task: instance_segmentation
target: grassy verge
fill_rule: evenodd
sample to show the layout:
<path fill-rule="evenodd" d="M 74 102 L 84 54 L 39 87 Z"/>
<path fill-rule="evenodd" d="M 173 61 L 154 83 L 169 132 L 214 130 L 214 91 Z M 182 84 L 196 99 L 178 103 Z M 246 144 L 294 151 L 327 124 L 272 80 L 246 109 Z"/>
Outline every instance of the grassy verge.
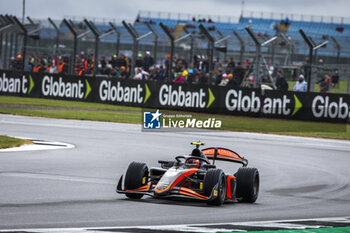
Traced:
<path fill-rule="evenodd" d="M 0 96 L 0 113 L 33 116 L 56 118 L 103 121 L 129 123 L 141 124 L 141 108 L 92 103 L 79 102 L 56 100 L 50 100 L 31 98 L 10 97 Z M 215 115 L 215 119 L 223 121 L 222 129 L 233 131 L 258 132 L 263 133 L 271 133 L 287 135 L 306 136 L 343 139 L 350 140 L 350 125 L 329 123 L 297 121 L 293 121 L 246 117 L 242 117 L 223 115 Z M 197 119 L 206 120 L 209 116 L 213 118 L 213 115 L 193 113 Z"/>
<path fill-rule="evenodd" d="M 0 149 L 15 147 L 22 146 L 20 145 L 27 144 L 31 144 L 32 142 L 28 140 L 20 139 L 12 137 L 11 137 L 4 135 L 0 135 Z"/>
<path fill-rule="evenodd" d="M 140 112 L 142 108 L 135 107 L 131 107 L 119 105 L 101 104 L 92 103 L 75 101 L 53 100 L 54 99 L 31 98 L 16 97 L 8 96 L 0 96 L 0 107 L 6 105 L 28 106 L 37 107 L 48 107 L 65 108 L 93 110 L 99 110 L 122 111 L 136 111 Z"/>

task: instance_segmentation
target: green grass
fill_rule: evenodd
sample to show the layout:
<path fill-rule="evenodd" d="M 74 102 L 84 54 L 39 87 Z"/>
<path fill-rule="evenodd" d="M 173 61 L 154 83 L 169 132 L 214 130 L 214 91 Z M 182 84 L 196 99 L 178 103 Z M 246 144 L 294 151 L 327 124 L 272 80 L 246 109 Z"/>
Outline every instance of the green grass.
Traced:
<path fill-rule="evenodd" d="M 27 144 L 31 144 L 32 142 L 28 140 L 20 139 L 12 137 L 11 137 L 4 135 L 0 135 L 0 149 L 15 147 L 22 146 L 20 145 Z"/>
<path fill-rule="evenodd" d="M 21 109 L 1 108 L 0 104 L 0 113 L 19 115 L 32 116 L 55 118 L 71 119 L 84 120 L 105 121 L 110 122 L 135 123 L 140 123 L 141 119 L 140 112 L 131 113 L 123 112 L 114 112 L 96 111 L 62 110 L 49 110 L 27 109 Z"/>
<path fill-rule="evenodd" d="M 131 107 L 119 105 L 101 104 L 92 103 L 86 102 L 72 101 L 58 100 L 38 98 L 26 98 L 20 97 L 4 96 L 0 96 L 0 105 L 7 105 L 30 106 L 41 106 L 46 107 L 69 108 L 87 109 L 96 110 L 100 110 L 123 111 L 141 111 L 141 108 L 135 107 Z"/>
<path fill-rule="evenodd" d="M 347 94 L 347 82 L 349 81 L 345 80 L 340 80 L 338 85 L 335 87 L 331 87 L 329 94 L 330 93 Z M 289 87 L 288 91 L 293 91 L 293 89 L 295 85 L 296 81 L 288 81 Z M 315 84 L 314 88 L 314 92 L 319 92 L 320 90 L 320 88 L 318 84 Z"/>
<path fill-rule="evenodd" d="M 56 100 L 51 100 L 32 98 L 12 97 L 0 96 L 0 113 L 9 114 L 55 118 L 102 121 L 141 124 L 141 108 L 103 104 Z M 350 125 L 318 122 L 311 122 L 287 120 L 258 118 L 235 116 L 192 113 L 198 119 L 206 120 L 209 116 L 214 118 L 223 122 L 222 130 L 238 131 L 281 134 L 286 135 L 306 136 L 345 139 L 350 140 Z M 47 109 L 40 109 L 41 106 L 47 107 Z M 168 113 L 176 113 L 173 111 L 165 111 Z"/>

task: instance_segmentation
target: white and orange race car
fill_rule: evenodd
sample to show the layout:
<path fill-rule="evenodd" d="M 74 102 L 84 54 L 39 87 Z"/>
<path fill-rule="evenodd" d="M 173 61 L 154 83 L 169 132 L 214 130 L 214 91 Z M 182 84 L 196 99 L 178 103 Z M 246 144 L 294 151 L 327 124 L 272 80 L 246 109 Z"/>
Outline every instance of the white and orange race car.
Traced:
<path fill-rule="evenodd" d="M 253 203 L 257 200 L 259 189 L 259 173 L 257 168 L 247 168 L 248 160 L 242 157 L 235 152 L 226 148 L 216 147 L 208 148 L 200 150 L 199 147 L 205 143 L 197 142 L 190 143 L 196 146 L 190 155 L 182 156 L 177 156 L 174 161 L 157 161 L 161 164 L 161 168 L 148 168 L 145 163 L 136 162 L 132 162 L 129 166 L 125 174 L 125 179 L 122 175 L 117 185 L 117 193 L 123 194 L 132 199 L 139 199 L 146 195 L 158 198 L 188 198 L 203 201 L 211 205 L 220 205 L 227 201 L 233 201 Z M 243 164 L 235 174 L 225 174 L 222 169 L 216 168 L 215 161 L 220 160 Z M 212 163 L 208 160 L 213 160 Z"/>

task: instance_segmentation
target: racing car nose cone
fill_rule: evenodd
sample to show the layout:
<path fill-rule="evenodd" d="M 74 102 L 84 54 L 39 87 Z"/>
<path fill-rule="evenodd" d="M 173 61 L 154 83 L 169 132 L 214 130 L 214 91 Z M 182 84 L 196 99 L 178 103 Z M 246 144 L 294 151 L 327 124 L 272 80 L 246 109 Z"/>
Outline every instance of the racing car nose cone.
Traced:
<path fill-rule="evenodd" d="M 158 195 L 165 195 L 167 192 L 164 190 L 167 189 L 168 185 L 160 184 L 162 185 L 157 185 L 155 189 L 155 193 Z"/>
<path fill-rule="evenodd" d="M 165 185 L 161 185 L 157 186 L 158 191 L 159 190 L 163 190 L 167 188 L 167 186 Z"/>

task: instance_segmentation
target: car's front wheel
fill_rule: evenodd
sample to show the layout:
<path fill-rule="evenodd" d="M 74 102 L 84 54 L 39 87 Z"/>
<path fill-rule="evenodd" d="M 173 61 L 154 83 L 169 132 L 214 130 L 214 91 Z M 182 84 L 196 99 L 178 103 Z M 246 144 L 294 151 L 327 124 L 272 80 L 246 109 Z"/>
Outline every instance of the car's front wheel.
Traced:
<path fill-rule="evenodd" d="M 220 205 L 224 203 L 226 196 L 226 187 L 225 176 L 224 172 L 220 169 L 209 169 L 206 174 L 204 180 L 204 188 L 203 186 L 204 194 L 205 196 L 209 196 L 213 193 L 213 199 L 207 202 L 207 204 L 212 205 Z"/>
<path fill-rule="evenodd" d="M 126 190 L 131 190 L 139 188 L 147 184 L 148 180 L 148 168 L 146 164 L 137 162 L 132 162 L 129 166 L 126 173 L 125 177 L 125 181 L 124 185 Z M 139 199 L 143 197 L 143 195 L 141 194 L 126 193 L 126 196 L 132 199 Z"/>

